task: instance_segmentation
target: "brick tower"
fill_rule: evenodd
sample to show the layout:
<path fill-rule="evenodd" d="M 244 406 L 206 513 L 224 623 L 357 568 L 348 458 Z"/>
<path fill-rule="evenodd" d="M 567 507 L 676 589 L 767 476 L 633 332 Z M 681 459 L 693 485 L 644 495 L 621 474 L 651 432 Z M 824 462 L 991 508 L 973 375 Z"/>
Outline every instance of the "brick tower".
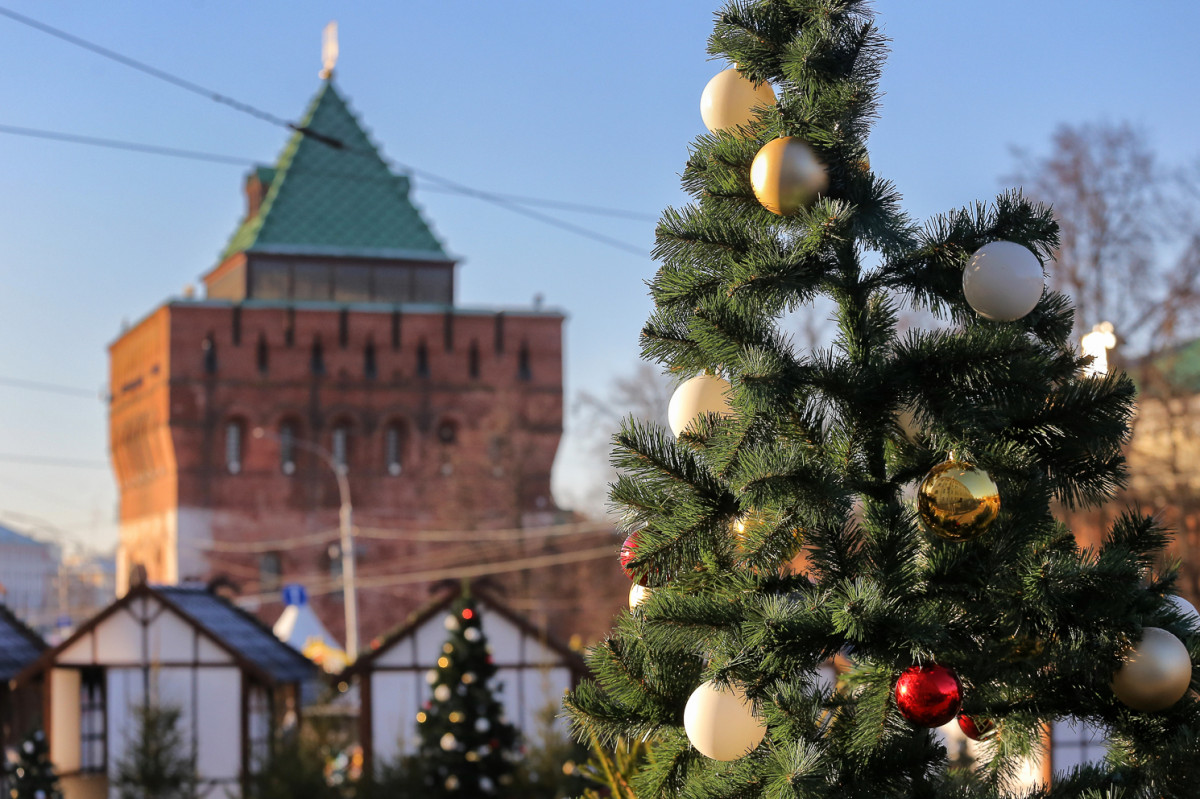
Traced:
<path fill-rule="evenodd" d="M 455 265 L 410 200 L 408 178 L 392 174 L 328 77 L 274 167 L 257 167 L 246 179 L 247 212 L 217 264 L 205 277 L 206 298 L 170 299 L 111 344 L 111 450 L 120 491 L 119 591 L 143 573 L 151 582 L 226 578 L 267 621 L 279 615 L 279 585 L 298 581 L 308 586 L 315 611 L 335 636 L 343 635 L 338 528 L 339 490 L 333 466 L 310 449 L 321 447 L 346 474 L 356 521 L 360 627 L 364 641 L 402 619 L 463 558 L 514 564 L 535 557 L 563 560 L 562 550 L 521 531 L 565 520 L 550 498 L 550 471 L 562 430 L 562 313 L 538 310 L 475 310 L 454 305 Z M 504 578 L 534 594 L 554 589 L 513 570 Z"/>

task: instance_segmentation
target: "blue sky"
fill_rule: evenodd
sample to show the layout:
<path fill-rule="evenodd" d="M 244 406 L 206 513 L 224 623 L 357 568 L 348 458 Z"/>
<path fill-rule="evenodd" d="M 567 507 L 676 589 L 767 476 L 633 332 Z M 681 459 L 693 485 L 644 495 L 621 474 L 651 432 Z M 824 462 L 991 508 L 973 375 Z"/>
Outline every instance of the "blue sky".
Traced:
<path fill-rule="evenodd" d="M 661 208 L 684 201 L 677 181 L 691 140 L 702 131 L 697 102 L 706 80 L 725 66 L 704 53 L 714 7 L 698 2 L 515 3 L 445 0 L 435 3 L 191 0 L 164 3 L 147 0 L 0 0 L 0 5 L 285 118 L 297 118 L 319 85 L 321 29 L 332 18 L 340 22 L 339 86 L 388 158 L 478 189 L 625 209 L 648 218 L 633 220 L 548 212 L 648 252 Z M 0 134 L 0 341 L 0 379 L 73 386 L 92 396 L 71 396 L 0 384 L 0 524 L 59 532 L 67 539 L 103 548 L 115 542 L 115 490 L 107 462 L 106 410 L 99 396 L 107 375 L 107 348 L 125 321 L 135 321 L 211 268 L 244 209 L 240 185 L 245 168 Z M 1013 166 L 1012 145 L 1042 151 L 1059 123 L 1125 119 L 1141 125 L 1165 163 L 1193 163 L 1200 154 L 1197 93 L 1199 4 L 1172 0 L 1137 7 L 1115 2 L 888 2 L 877 2 L 878 23 L 893 42 L 882 85 L 885 97 L 870 145 L 872 167 L 897 183 L 916 219 L 996 195 Z M 630 371 L 637 357 L 637 333 L 650 309 L 643 283 L 655 270 L 652 260 L 534 222 L 416 179 L 414 196 L 451 252 L 462 257 L 457 292 L 462 305 L 528 306 L 536 293 L 567 313 L 567 400 L 583 389 L 600 393 L 614 374 Z M 286 140 L 286 131 L 0 17 L 0 124 L 215 153 L 272 163 Z M 569 424 L 556 475 L 556 493 L 567 505 L 586 467 Z M 33 463 L 39 457 L 93 464 L 70 467 Z"/>

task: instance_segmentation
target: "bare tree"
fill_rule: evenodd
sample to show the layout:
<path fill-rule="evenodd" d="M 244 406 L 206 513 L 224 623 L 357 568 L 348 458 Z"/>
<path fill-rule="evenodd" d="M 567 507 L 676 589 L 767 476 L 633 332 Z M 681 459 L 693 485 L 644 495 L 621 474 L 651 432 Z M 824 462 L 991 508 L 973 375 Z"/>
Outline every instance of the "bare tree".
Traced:
<path fill-rule="evenodd" d="M 606 510 L 608 484 L 615 480 L 616 472 L 609 462 L 613 435 L 619 431 L 622 420 L 630 416 L 645 421 L 666 424 L 667 408 L 676 383 L 654 365 L 644 362 L 637 362 L 631 371 L 614 377 L 603 396 L 580 390 L 572 405 L 571 412 L 581 443 L 581 448 L 595 466 L 593 484 L 581 487 L 576 497 L 582 504 L 580 510 L 594 516 L 603 516 Z"/>
<path fill-rule="evenodd" d="M 1147 508 L 1159 508 L 1176 535 L 1173 553 L 1184 561 L 1179 588 L 1195 600 L 1200 594 L 1200 481 L 1194 477 L 1200 454 L 1200 386 L 1193 373 L 1200 351 L 1196 338 L 1200 309 L 1200 194 L 1195 174 L 1160 166 L 1143 133 L 1126 122 L 1060 126 L 1053 135 L 1050 154 L 1036 157 L 1018 150 L 1019 167 L 1014 178 L 1030 196 L 1052 205 L 1061 230 L 1061 244 L 1050 270 L 1050 286 L 1072 296 L 1077 309 L 1075 334 L 1081 335 L 1102 321 L 1112 322 L 1119 339 L 1113 362 L 1130 373 L 1140 386 L 1139 409 L 1128 454 L 1132 482 L 1126 498 Z M 1101 512 L 1072 514 L 1071 526 L 1089 544 L 1108 525 Z"/>
<path fill-rule="evenodd" d="M 1195 332 L 1200 275 L 1200 244 L 1196 184 L 1184 171 L 1160 166 L 1143 133 L 1128 123 L 1061 125 L 1053 134 L 1050 154 L 1035 156 L 1017 149 L 1018 168 L 1011 180 L 1022 186 L 1027 194 L 1052 206 L 1060 226 L 1062 243 L 1050 273 L 1050 286 L 1071 296 L 1076 306 L 1076 334 L 1082 334 L 1104 320 L 1112 323 L 1120 340 L 1140 351 L 1159 350 Z"/>

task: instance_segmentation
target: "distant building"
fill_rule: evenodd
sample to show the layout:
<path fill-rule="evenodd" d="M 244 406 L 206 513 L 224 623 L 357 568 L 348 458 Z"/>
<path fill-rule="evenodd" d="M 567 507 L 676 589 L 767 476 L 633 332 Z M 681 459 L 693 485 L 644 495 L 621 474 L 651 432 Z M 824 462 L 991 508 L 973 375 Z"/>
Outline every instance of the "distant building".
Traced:
<path fill-rule="evenodd" d="M 527 532 L 574 519 L 554 506 L 549 476 L 562 431 L 562 314 L 556 311 L 465 308 L 455 303 L 455 263 L 411 201 L 409 179 L 391 172 L 331 81 L 326 79 L 274 167 L 257 167 L 246 178 L 247 212 L 215 267 L 204 278 L 207 297 L 168 300 L 111 344 L 110 439 L 121 500 L 117 592 L 141 579 L 168 584 L 191 578 L 226 581 L 268 621 L 280 616 L 279 588 L 285 583 L 304 583 L 320 621 L 340 641 L 345 641 L 338 534 L 339 490 L 331 460 L 347 474 L 356 523 L 360 641 L 369 640 L 425 601 L 432 581 L 458 575 L 467 563 L 501 571 L 521 612 L 563 631 L 597 636 L 620 606 L 627 585 L 615 564 L 616 540 L 602 527 L 567 529 L 568 536 Z M 575 622 L 581 610 L 593 614 L 582 631 Z M 543 570 L 532 577 L 524 563 Z"/>
<path fill-rule="evenodd" d="M 180 712 L 179 730 L 188 749 L 194 752 L 202 796 L 240 796 L 248 779 L 266 763 L 278 730 L 298 723 L 301 685 L 314 676 L 315 666 L 251 616 L 201 587 L 153 587 L 142 584 L 82 624 L 70 638 L 37 656 L 12 682 L 19 689 L 39 685 L 50 754 L 67 799 L 86 799 L 114 795 L 109 787 L 137 734 L 136 712 L 143 707 L 172 707 Z"/>
<path fill-rule="evenodd" d="M 54 589 L 59 565 L 59 548 L 52 543 L 41 541 L 0 525 L 0 602 L 27 624 L 38 629 L 46 630 L 53 626 L 55 609 Z"/>
<path fill-rule="evenodd" d="M 42 713 L 42 684 L 35 680 L 20 688 L 15 687 L 11 681 L 38 658 L 46 648 L 46 644 L 40 636 L 17 618 L 0 603 L 0 754 L 17 745 L 21 737 L 38 728 Z M 0 775 L 0 786 L 4 780 Z"/>

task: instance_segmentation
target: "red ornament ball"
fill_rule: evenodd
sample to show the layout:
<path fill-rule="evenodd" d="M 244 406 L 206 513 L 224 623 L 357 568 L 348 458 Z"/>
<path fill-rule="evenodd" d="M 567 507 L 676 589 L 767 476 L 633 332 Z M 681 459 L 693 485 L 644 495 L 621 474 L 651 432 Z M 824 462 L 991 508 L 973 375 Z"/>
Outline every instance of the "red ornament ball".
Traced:
<path fill-rule="evenodd" d="M 620 552 L 619 559 L 622 569 L 629 578 L 633 580 L 639 580 L 638 576 L 630 569 L 629 564 L 636 556 L 636 551 L 638 544 L 638 531 L 634 531 L 626 539 L 623 544 Z"/>
<path fill-rule="evenodd" d="M 896 684 L 895 695 L 898 708 L 903 716 L 914 723 L 926 727 L 942 726 L 955 718 L 961 708 L 961 686 L 953 670 L 935 664 L 910 667 L 902 673 Z"/>
<path fill-rule="evenodd" d="M 969 738 L 976 741 L 981 741 L 992 737 L 996 730 L 996 722 L 986 718 L 975 718 L 961 713 L 957 718 L 958 725 L 964 734 Z"/>

